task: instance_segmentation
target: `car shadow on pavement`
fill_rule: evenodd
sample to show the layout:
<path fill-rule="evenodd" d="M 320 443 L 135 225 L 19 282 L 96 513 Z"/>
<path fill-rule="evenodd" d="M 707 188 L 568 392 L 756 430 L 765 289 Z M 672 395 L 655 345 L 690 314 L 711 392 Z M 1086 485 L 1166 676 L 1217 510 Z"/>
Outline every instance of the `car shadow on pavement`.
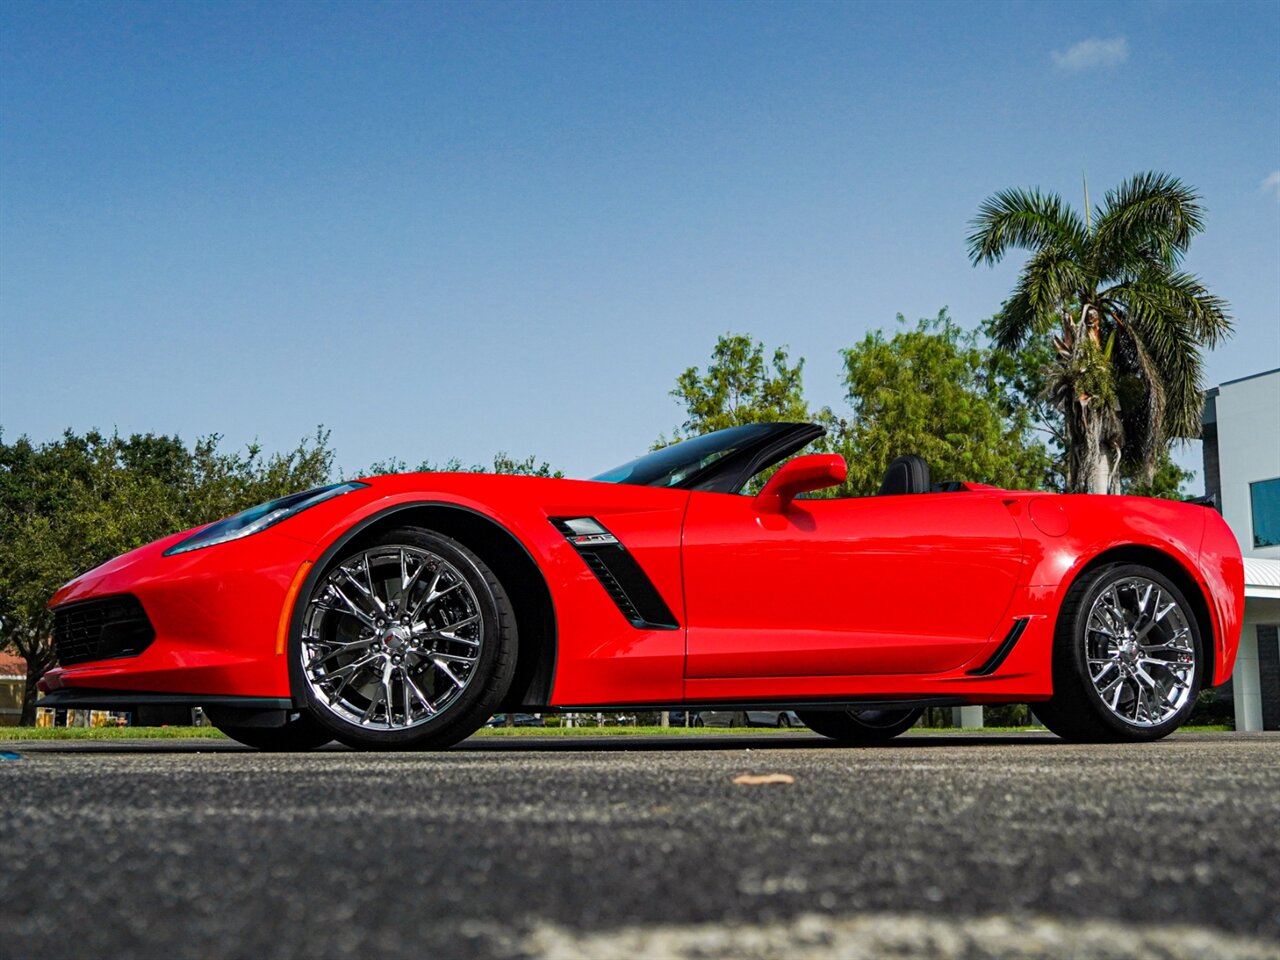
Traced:
<path fill-rule="evenodd" d="M 451 748 L 452 752 L 636 752 L 757 750 L 776 751 L 826 749 L 877 749 L 873 748 L 851 748 L 819 735 L 795 734 L 767 734 L 758 736 L 735 734 L 731 735 L 616 736 L 565 736 L 473 737 Z M 1060 741 L 1054 734 L 1037 732 L 1024 734 L 920 735 L 904 734 L 879 749 L 926 749 L 940 747 L 974 747 L 1041 744 Z"/>
<path fill-rule="evenodd" d="M 848 748 L 822 736 L 801 733 L 750 735 L 569 735 L 474 736 L 444 751 L 451 754 L 470 753 L 599 753 L 752 751 L 771 752 L 831 749 L 927 750 L 933 748 L 950 748 L 1040 745 L 1063 742 L 1047 731 L 1005 734 L 906 734 L 879 748 Z M 6 750 L 28 755 L 65 754 L 123 755 L 138 754 L 255 753 L 260 752 L 229 740 L 207 739 L 177 740 L 161 739 L 128 740 L 0 741 Z M 357 752 L 336 742 L 319 749 L 318 753 Z"/>

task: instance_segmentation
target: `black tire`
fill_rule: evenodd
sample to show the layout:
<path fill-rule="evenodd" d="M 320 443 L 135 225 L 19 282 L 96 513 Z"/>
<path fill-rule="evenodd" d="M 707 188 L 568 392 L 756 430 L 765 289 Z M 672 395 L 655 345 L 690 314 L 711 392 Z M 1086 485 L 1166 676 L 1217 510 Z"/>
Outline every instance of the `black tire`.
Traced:
<path fill-rule="evenodd" d="M 797 715 L 805 725 L 815 732 L 847 745 L 858 746 L 871 746 L 883 744 L 909 729 L 915 724 L 923 713 L 921 709 L 889 710 L 869 709 L 865 710 L 852 709 L 841 711 L 797 711 Z"/>
<path fill-rule="evenodd" d="M 1106 565 L 1087 572 L 1072 585 L 1062 606 L 1055 631 L 1052 668 L 1054 692 L 1050 700 L 1031 704 L 1032 712 L 1050 731 L 1071 742 L 1147 742 L 1161 739 L 1176 730 L 1191 713 L 1203 681 L 1205 652 L 1199 624 L 1182 590 L 1160 572 L 1138 564 L 1118 563 Z M 1195 662 L 1184 701 L 1178 709 L 1162 721 L 1141 725 L 1117 715 L 1116 708 L 1109 707 L 1092 679 L 1088 663 L 1090 638 L 1088 627 L 1090 612 L 1111 587 L 1138 579 L 1154 584 L 1178 605 L 1178 613 L 1189 632 Z M 1172 671 L 1160 671 L 1160 680 L 1174 676 Z"/>
<path fill-rule="evenodd" d="M 515 616 L 507 593 L 492 571 L 474 552 L 452 538 L 420 528 L 408 527 L 392 530 L 344 550 L 315 581 L 310 594 L 300 602 L 306 605 L 321 603 L 326 575 L 358 557 L 381 549 L 402 547 L 443 560 L 453 575 L 467 584 L 483 639 L 465 685 L 442 709 L 400 728 L 377 729 L 362 725 L 329 704 L 307 677 L 303 667 L 298 672 L 309 709 L 333 737 L 354 748 L 378 750 L 443 749 L 471 736 L 499 711 L 514 676 L 518 640 Z M 294 636 L 291 649 L 295 664 L 303 663 L 302 636 Z M 306 612 L 299 620 L 306 631 Z"/>
<path fill-rule="evenodd" d="M 789 718 L 785 712 L 780 712 L 777 717 L 775 726 L 780 729 L 788 729 L 791 725 Z"/>
<path fill-rule="evenodd" d="M 300 711 L 291 715 L 284 725 L 277 727 L 238 726 L 233 723 L 217 722 L 210 718 L 216 728 L 232 739 L 242 744 L 265 752 L 303 752 L 312 750 L 330 743 L 334 738 L 330 732 L 315 721 L 314 717 L 307 711 Z"/>

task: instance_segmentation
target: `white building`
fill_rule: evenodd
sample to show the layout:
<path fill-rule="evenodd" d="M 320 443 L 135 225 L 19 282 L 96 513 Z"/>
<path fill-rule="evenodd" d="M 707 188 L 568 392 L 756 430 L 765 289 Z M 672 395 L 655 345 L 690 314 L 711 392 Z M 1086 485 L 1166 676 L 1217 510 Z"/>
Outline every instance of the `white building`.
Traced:
<path fill-rule="evenodd" d="M 1232 685 L 1237 730 L 1280 730 L 1280 561 L 1280 368 L 1222 384 L 1207 392 L 1203 420 L 1203 450 L 1206 493 L 1214 497 L 1223 516 L 1237 538 L 1245 559 L 1245 600 L 1244 623 Z"/>

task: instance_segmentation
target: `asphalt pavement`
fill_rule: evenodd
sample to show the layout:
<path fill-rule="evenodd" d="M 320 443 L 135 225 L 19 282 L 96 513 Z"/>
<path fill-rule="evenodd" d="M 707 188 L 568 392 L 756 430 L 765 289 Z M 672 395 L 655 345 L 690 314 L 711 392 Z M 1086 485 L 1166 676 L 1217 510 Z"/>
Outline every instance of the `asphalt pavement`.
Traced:
<path fill-rule="evenodd" d="M 0 956 L 7 957 L 774 957 L 1280 957 L 1280 735 L 1184 734 L 1143 746 L 1076 746 L 1046 735 L 904 735 L 889 749 L 842 749 L 807 733 L 648 738 L 476 738 L 442 754 L 362 754 L 335 747 L 304 755 L 265 755 L 219 741 L 0 742 L 22 758 L 0 762 Z M 737 785 L 740 774 L 787 774 L 791 783 Z"/>

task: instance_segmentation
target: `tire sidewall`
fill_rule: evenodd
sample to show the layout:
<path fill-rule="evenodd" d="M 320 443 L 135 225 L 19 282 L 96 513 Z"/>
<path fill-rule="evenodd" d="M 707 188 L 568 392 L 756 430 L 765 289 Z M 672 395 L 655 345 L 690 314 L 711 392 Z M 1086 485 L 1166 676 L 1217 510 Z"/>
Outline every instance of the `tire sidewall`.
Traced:
<path fill-rule="evenodd" d="M 297 618 L 298 626 L 291 637 L 290 654 L 307 708 L 318 722 L 337 739 L 353 747 L 368 749 L 406 749 L 447 746 L 468 737 L 487 720 L 510 684 L 510 671 L 497 696 L 489 681 L 507 645 L 514 643 L 514 621 L 499 615 L 499 599 L 490 584 L 497 581 L 474 553 L 453 539 L 424 530 L 402 528 L 350 545 L 338 553 L 299 601 L 303 615 Z M 314 692 L 301 663 L 301 636 L 305 623 L 305 611 L 331 571 L 354 555 L 377 547 L 404 546 L 428 551 L 440 556 L 461 574 L 475 595 L 485 638 L 472 678 L 459 696 L 434 718 L 410 728 L 398 730 L 371 729 L 334 714 Z"/>
<path fill-rule="evenodd" d="M 1091 712 L 1102 725 L 1120 739 L 1134 741 L 1157 740 L 1171 733 L 1184 723 L 1193 710 L 1202 685 L 1205 671 L 1205 651 L 1198 621 L 1182 590 L 1160 572 L 1139 564 L 1115 564 L 1103 568 L 1086 584 L 1073 623 L 1069 625 L 1069 662 L 1077 684 Z M 1100 594 L 1117 581 L 1130 577 L 1140 577 L 1155 583 L 1175 599 L 1188 624 L 1191 633 L 1195 658 L 1191 692 L 1182 707 L 1169 719 L 1153 726 L 1138 726 L 1125 721 L 1113 713 L 1103 701 L 1092 680 L 1087 660 L 1087 629 L 1089 614 Z"/>

